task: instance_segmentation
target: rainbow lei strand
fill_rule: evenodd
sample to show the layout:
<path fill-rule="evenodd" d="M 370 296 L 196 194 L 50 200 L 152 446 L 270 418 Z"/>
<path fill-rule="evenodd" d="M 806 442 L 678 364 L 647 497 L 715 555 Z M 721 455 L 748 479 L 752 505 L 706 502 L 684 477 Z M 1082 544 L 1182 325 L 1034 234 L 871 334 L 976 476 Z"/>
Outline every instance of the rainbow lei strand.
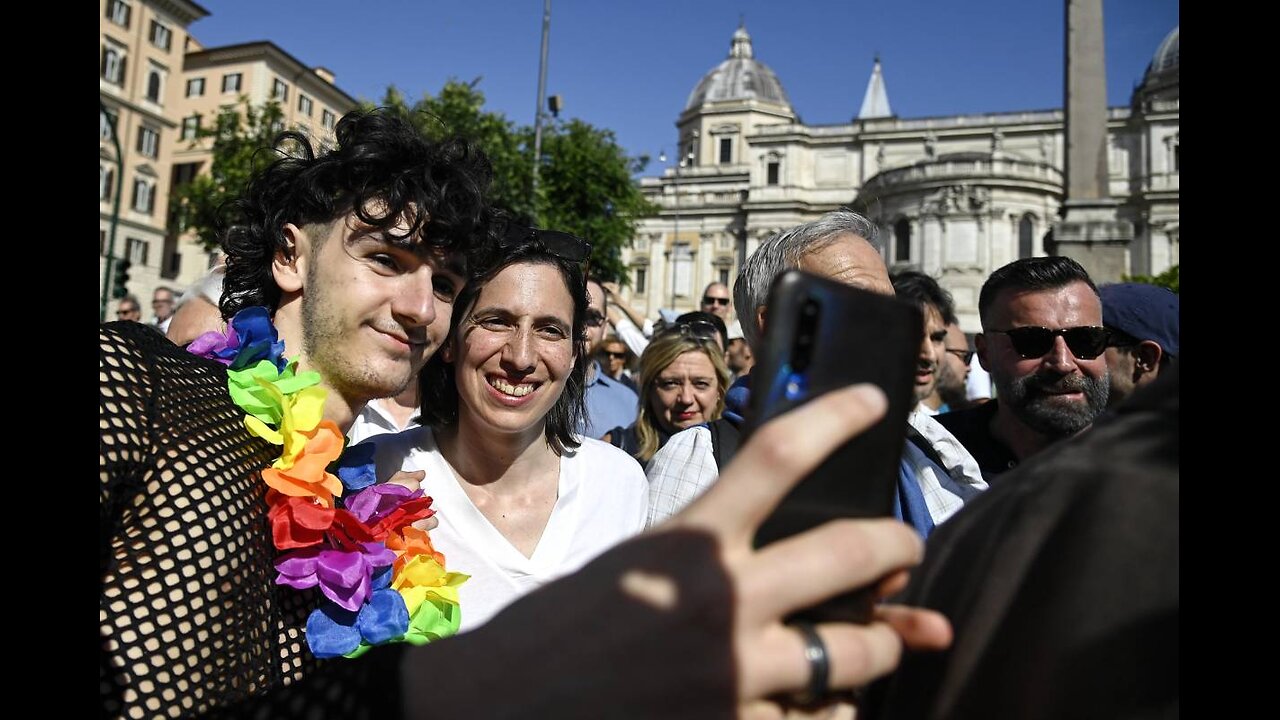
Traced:
<path fill-rule="evenodd" d="M 301 590 L 317 586 L 326 599 L 307 619 L 306 640 L 315 657 L 358 657 L 374 645 L 401 641 L 419 645 L 457 633 L 461 619 L 457 587 L 469 576 L 445 571 L 445 557 L 434 549 L 427 533 L 410 524 L 433 514 L 430 497 L 396 484 L 375 485 L 372 444 L 344 449 L 345 438 L 337 426 L 321 416 L 326 395 L 317 372 L 297 372 L 297 362 L 283 358 L 284 347 L 264 307 L 248 307 L 236 314 L 225 333 L 207 332 L 189 346 L 191 353 L 228 365 L 228 388 L 233 401 L 247 413 L 244 421 L 248 432 L 282 448 L 281 457 L 263 472 L 276 555 L 277 583 Z M 327 470 L 336 461 L 336 476 Z"/>

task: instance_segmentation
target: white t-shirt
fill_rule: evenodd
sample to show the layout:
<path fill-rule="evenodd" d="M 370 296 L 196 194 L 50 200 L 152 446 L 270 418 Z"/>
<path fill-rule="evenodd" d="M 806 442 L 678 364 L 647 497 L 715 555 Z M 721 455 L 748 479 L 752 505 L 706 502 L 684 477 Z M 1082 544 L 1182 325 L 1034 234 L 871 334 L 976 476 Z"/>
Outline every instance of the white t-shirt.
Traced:
<path fill-rule="evenodd" d="M 623 451 L 599 440 L 584 438 L 580 447 L 562 455 L 557 501 L 531 558 L 523 555 L 492 524 L 471 501 L 438 448 L 430 428 L 416 428 L 399 433 L 375 436 L 366 442 L 376 443 L 377 476 L 381 481 L 400 469 L 427 471 L 421 487 L 432 499 L 440 525 L 430 533 L 434 547 L 446 556 L 446 568 L 472 576 L 459 589 L 462 616 L 460 632 L 476 628 L 520 596 L 556 578 L 574 572 L 612 546 L 640 532 L 644 526 L 649 488 L 641 467 Z"/>

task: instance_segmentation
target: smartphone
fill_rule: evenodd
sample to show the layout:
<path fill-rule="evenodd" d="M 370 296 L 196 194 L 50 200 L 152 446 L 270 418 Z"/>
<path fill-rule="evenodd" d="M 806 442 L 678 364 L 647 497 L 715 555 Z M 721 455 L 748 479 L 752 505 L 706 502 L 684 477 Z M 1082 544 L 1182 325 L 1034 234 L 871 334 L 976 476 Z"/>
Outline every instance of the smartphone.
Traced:
<path fill-rule="evenodd" d="M 760 527 L 754 543 L 758 547 L 812 528 L 833 519 L 891 516 L 897 490 L 898 470 L 906 439 L 907 417 L 913 404 L 913 376 L 924 329 L 922 312 L 913 304 L 839 283 L 794 269 L 781 275 L 771 287 L 764 337 L 765 350 L 752 370 L 752 390 L 746 422 L 746 434 L 775 417 L 829 391 L 862 381 L 877 384 L 889 398 L 886 415 L 877 423 L 833 452 L 819 468 L 798 483 Z M 812 622 L 835 621 L 864 623 L 870 621 L 874 600 L 870 587 L 835 598 L 795 616 Z"/>

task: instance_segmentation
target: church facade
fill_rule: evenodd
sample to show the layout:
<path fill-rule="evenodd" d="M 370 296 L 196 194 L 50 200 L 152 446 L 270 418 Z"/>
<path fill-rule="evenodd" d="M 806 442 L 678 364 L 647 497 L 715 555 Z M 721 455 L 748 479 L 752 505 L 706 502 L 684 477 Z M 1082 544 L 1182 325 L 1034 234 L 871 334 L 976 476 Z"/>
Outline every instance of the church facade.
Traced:
<path fill-rule="evenodd" d="M 893 116 L 877 59 L 859 115 L 848 124 L 814 126 L 801 123 L 775 73 L 755 58 L 750 35 L 741 27 L 733 34 L 728 58 L 701 78 L 677 121 L 681 151 L 662 177 L 641 178 L 642 192 L 659 207 L 658 215 L 642 220 L 624 259 L 631 274 L 627 300 L 646 316 L 656 317 L 658 308 L 695 309 L 704 286 L 716 280 L 732 286 L 742 261 L 769 235 L 845 206 L 877 222 L 881 249 L 891 270 L 917 269 L 932 275 L 953 294 L 964 331 L 980 331 L 976 303 L 982 283 L 992 271 L 1016 258 L 1058 253 L 1051 236 L 1063 199 L 1064 115 L 1061 109 L 904 119 Z M 1108 108 L 1109 192 L 1134 232 L 1125 255 L 1129 274 L 1157 274 L 1179 262 L 1179 195 L 1178 28 L 1161 43 L 1129 106 Z"/>

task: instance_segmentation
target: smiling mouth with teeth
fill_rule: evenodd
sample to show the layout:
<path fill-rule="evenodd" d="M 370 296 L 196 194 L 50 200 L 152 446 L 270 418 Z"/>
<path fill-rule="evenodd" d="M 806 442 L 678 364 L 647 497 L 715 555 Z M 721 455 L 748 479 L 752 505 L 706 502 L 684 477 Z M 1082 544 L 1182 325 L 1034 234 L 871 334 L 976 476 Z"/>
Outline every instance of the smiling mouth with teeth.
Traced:
<path fill-rule="evenodd" d="M 501 392 L 508 395 L 516 397 L 522 397 L 527 395 L 536 389 L 537 384 L 533 383 L 529 383 L 511 384 L 501 378 L 491 376 L 487 378 L 490 385 Z"/>

